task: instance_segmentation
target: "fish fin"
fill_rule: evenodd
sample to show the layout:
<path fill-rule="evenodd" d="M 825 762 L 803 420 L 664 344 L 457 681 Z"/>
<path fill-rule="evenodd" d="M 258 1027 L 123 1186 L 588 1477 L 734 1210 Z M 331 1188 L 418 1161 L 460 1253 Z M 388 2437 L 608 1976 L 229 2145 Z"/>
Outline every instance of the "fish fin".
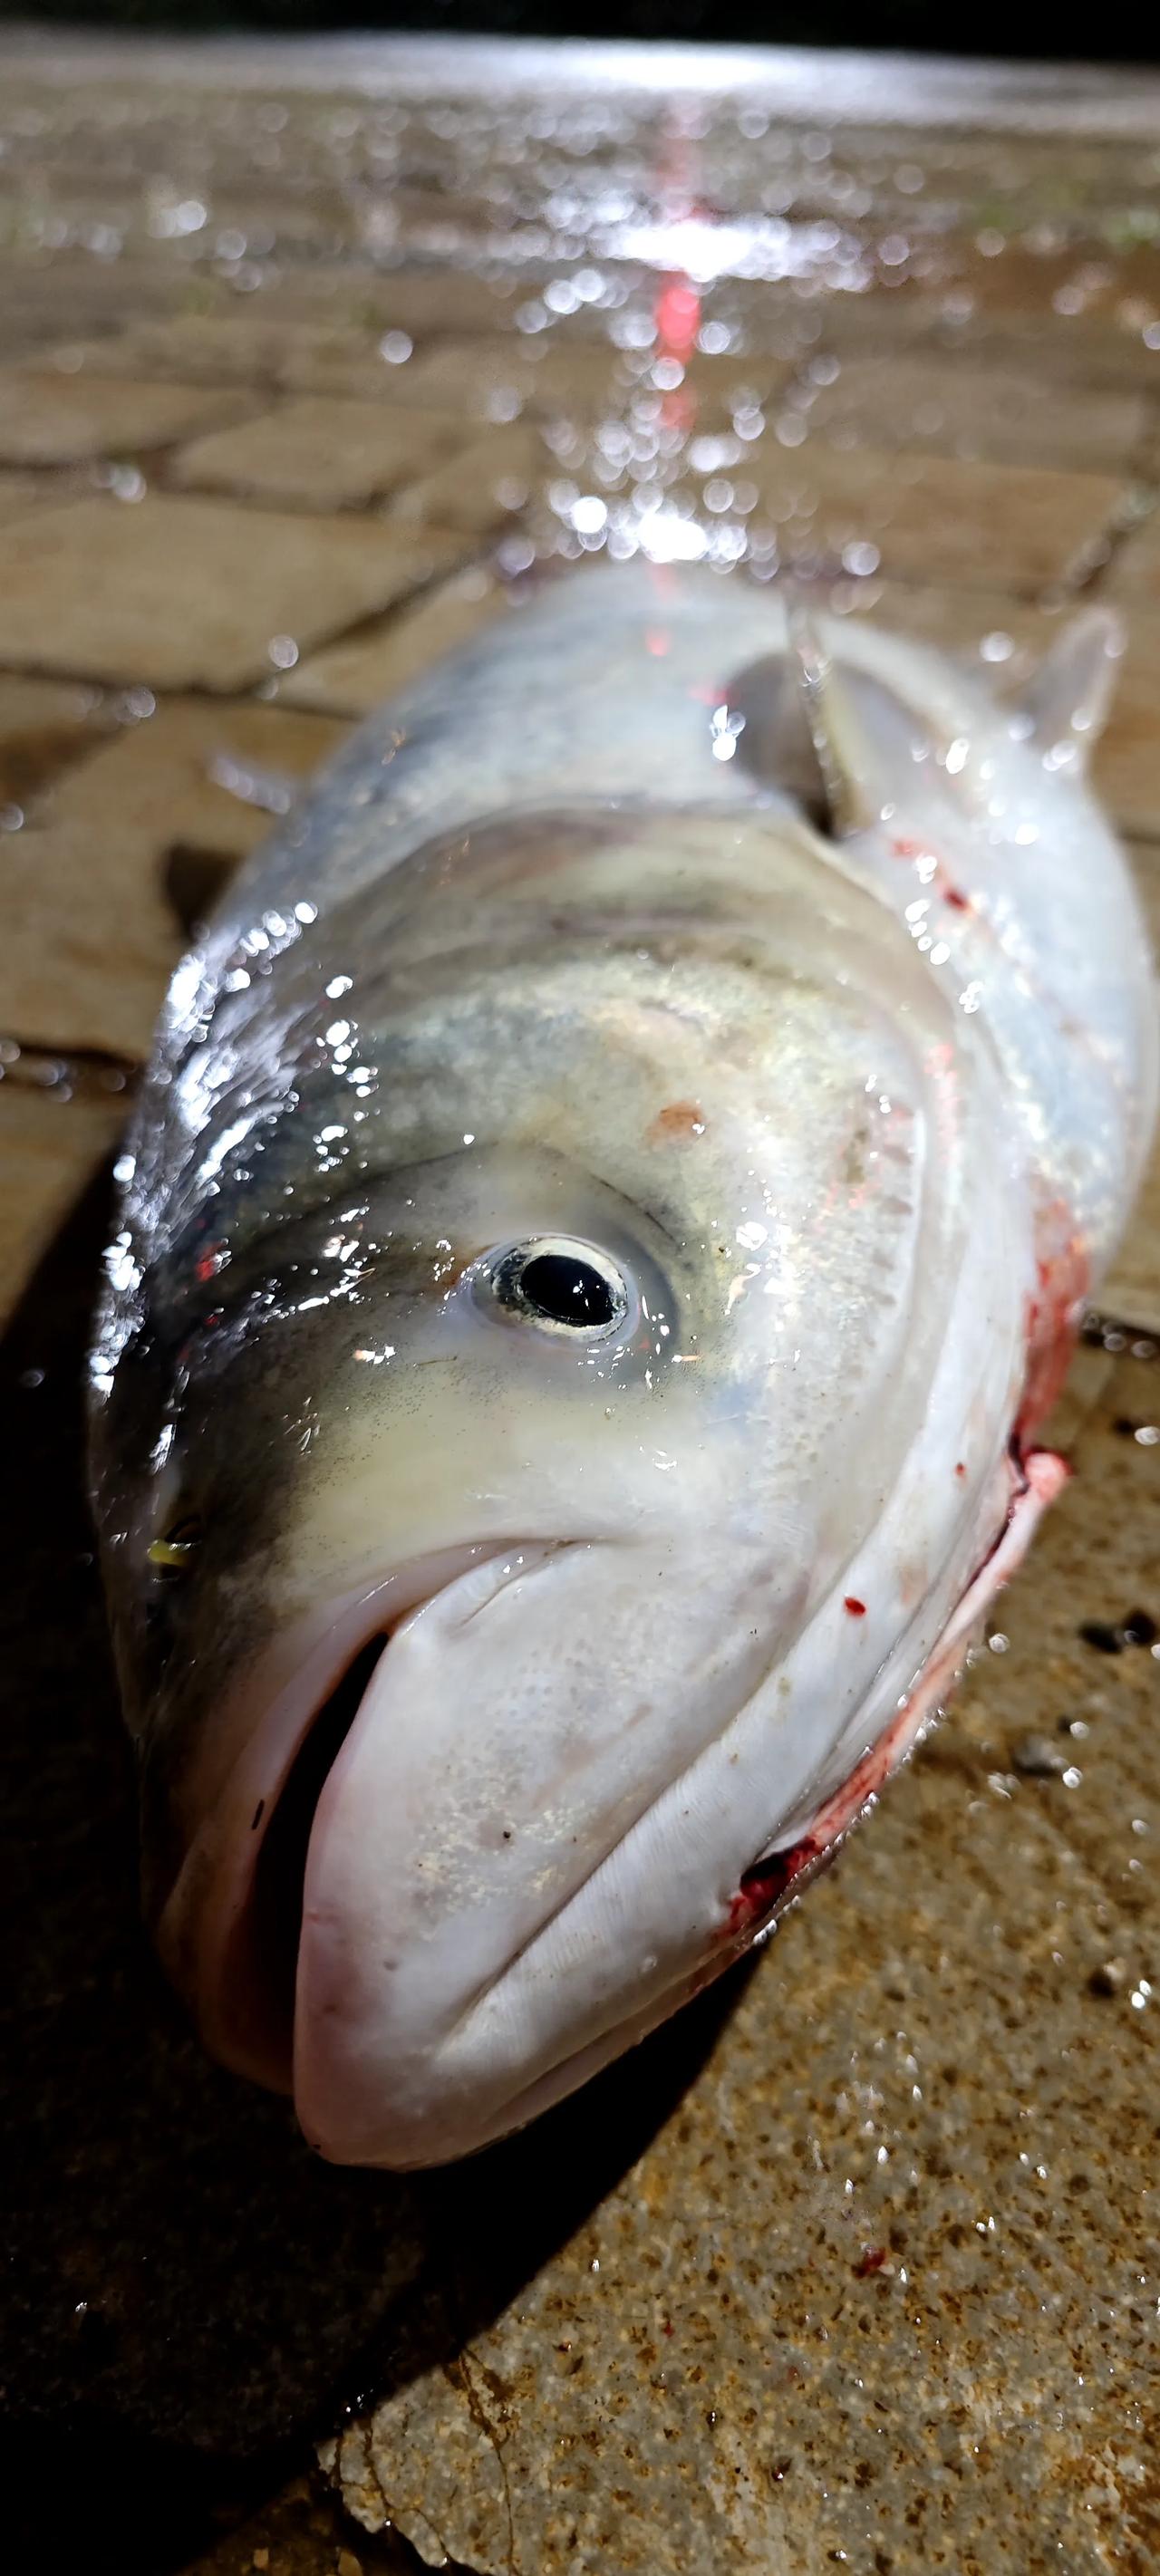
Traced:
<path fill-rule="evenodd" d="M 1124 644 L 1123 623 L 1113 609 L 1093 604 L 1076 615 L 1053 643 L 1021 692 L 1018 703 L 1021 733 L 1045 753 L 1064 743 L 1073 745 L 1081 761 L 1087 759 L 1106 723 Z"/>
<path fill-rule="evenodd" d="M 837 672 L 807 606 L 791 591 L 786 604 L 790 650 L 799 683 L 795 695 L 813 746 L 830 831 L 838 838 L 847 838 L 879 822 L 886 789 L 873 741 L 850 694 Z"/>
<path fill-rule="evenodd" d="M 756 748 L 767 778 L 793 796 L 811 822 L 824 829 L 829 827 L 831 804 L 829 784 L 816 744 L 795 656 L 790 667 L 771 658 L 761 669 L 764 722 Z"/>

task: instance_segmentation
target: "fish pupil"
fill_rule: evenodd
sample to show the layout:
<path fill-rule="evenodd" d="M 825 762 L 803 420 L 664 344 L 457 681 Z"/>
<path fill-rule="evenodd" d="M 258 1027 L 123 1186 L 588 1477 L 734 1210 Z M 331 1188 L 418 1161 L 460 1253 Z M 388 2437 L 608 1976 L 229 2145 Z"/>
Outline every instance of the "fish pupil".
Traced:
<path fill-rule="evenodd" d="M 536 1254 L 520 1271 L 518 1285 L 521 1302 L 543 1317 L 554 1322 L 586 1329 L 599 1328 L 612 1322 L 619 1309 L 612 1284 L 597 1269 L 580 1258 L 555 1252 Z"/>

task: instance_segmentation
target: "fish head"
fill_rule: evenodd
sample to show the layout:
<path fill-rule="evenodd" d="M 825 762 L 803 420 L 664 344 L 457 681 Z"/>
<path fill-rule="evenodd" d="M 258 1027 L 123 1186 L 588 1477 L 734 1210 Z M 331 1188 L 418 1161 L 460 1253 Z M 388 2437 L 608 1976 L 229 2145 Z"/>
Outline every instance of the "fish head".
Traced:
<path fill-rule="evenodd" d="M 886 908 L 790 817 L 650 812 L 505 819 L 392 888 L 390 971 L 353 973 L 341 1043 L 263 1130 L 260 1209 L 251 1134 L 172 1248 L 153 1303 L 167 1326 L 115 1372 L 103 1455 L 120 1463 L 105 1522 L 129 1693 L 142 1715 L 150 1909 L 162 1954 L 213 2051 L 238 2070 L 292 2091 L 306 2138 L 335 2161 L 407 2166 L 460 2155 L 527 2119 L 651 2026 L 723 1961 L 741 1876 L 760 1855 L 791 1839 L 859 1757 L 936 1640 L 992 1505 L 1021 1340 L 998 1092 L 979 1035 L 955 1018 Z M 319 973 L 350 951 L 334 923 Z M 346 1081 L 352 1027 L 364 1083 Z"/>

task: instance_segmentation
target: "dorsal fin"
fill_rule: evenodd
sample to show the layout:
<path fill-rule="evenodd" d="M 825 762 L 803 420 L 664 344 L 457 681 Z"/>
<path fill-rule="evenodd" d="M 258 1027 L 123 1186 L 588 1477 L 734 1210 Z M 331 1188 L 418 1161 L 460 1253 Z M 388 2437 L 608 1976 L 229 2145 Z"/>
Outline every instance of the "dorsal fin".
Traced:
<path fill-rule="evenodd" d="M 844 686 L 806 605 L 791 589 L 786 600 L 790 653 L 799 686 L 791 694 L 797 699 L 814 752 L 830 830 L 839 839 L 870 827 L 880 819 L 883 800 L 880 765 L 870 736 L 849 691 Z"/>
<path fill-rule="evenodd" d="M 1076 615 L 1054 641 L 1019 696 L 1020 731 L 1045 754 L 1062 745 L 1072 745 L 1081 762 L 1089 756 L 1106 722 L 1124 644 L 1123 624 L 1113 609 L 1093 604 Z"/>

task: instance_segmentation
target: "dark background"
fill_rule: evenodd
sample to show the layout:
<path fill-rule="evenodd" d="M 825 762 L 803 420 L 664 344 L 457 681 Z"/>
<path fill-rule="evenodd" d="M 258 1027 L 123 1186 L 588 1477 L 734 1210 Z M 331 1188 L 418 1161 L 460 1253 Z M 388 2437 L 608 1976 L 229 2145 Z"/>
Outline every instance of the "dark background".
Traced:
<path fill-rule="evenodd" d="M 828 45 L 1037 59 L 1135 62 L 1160 58 L 1160 16 L 1155 11 L 1090 13 L 1069 21 L 1062 9 L 1033 0 L 968 0 L 956 10 L 932 5 L 932 0 L 861 0 L 723 0 L 408 0 L 293 0 L 0 0 L 0 20 L 193 32 L 318 33 L 411 31 L 455 33 Z"/>

